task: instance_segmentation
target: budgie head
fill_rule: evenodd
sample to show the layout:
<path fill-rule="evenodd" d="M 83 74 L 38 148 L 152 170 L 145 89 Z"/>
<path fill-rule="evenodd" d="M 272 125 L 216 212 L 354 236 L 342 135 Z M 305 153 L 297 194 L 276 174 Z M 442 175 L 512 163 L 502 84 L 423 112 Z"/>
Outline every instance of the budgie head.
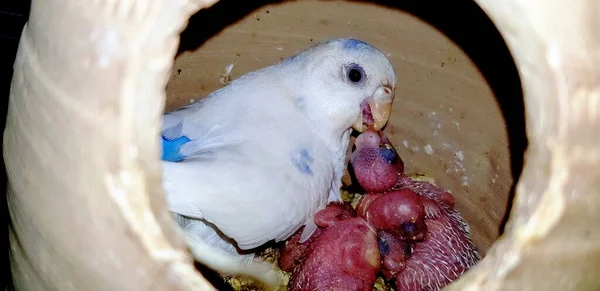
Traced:
<path fill-rule="evenodd" d="M 323 119 L 333 126 L 334 130 L 345 130 L 352 127 L 361 133 L 368 128 L 381 129 L 388 121 L 395 92 L 396 76 L 392 64 L 380 50 L 364 42 L 354 39 L 335 39 L 317 45 L 284 62 L 301 66 L 296 71 L 302 75 L 297 77 L 301 82 L 303 105 L 311 113 L 313 118 Z"/>

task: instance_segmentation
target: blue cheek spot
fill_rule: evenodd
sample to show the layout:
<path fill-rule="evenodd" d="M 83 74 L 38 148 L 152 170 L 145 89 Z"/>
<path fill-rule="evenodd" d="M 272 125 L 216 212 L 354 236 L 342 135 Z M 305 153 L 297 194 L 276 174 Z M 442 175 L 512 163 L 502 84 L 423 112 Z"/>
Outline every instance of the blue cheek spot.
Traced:
<path fill-rule="evenodd" d="M 313 161 L 313 159 L 310 155 L 306 149 L 302 149 L 300 152 L 301 157 L 303 158 L 310 163 L 314 162 Z"/>
<path fill-rule="evenodd" d="M 371 46 L 362 41 L 354 39 L 348 39 L 344 41 L 343 48 L 346 49 L 357 49 L 369 47 Z"/>
<path fill-rule="evenodd" d="M 301 149 L 298 156 L 293 156 L 291 159 L 292 164 L 302 173 L 305 174 L 312 176 L 313 172 L 310 166 L 312 164 L 313 160 L 313 159 L 310 155 L 306 149 Z"/>
<path fill-rule="evenodd" d="M 174 139 L 169 140 L 162 136 L 162 145 L 163 151 L 161 159 L 164 161 L 174 162 L 178 162 L 186 158 L 186 156 L 181 154 L 180 151 L 182 146 L 191 140 L 185 136 Z"/>
<path fill-rule="evenodd" d="M 304 97 L 298 97 L 295 103 L 298 108 L 303 111 L 305 111 L 306 105 L 306 101 Z"/>

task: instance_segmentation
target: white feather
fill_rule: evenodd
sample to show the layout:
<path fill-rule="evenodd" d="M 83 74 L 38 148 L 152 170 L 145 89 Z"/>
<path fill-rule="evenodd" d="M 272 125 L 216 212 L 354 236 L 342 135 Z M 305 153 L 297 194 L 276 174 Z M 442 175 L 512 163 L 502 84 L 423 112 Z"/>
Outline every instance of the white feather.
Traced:
<path fill-rule="evenodd" d="M 187 156 L 182 162 L 164 162 L 163 182 L 171 211 L 185 217 L 179 217 L 178 222 L 190 237 L 189 244 L 202 242 L 202 246 L 190 246 L 198 251 L 207 252 L 206 246 L 218 248 L 231 255 L 226 261 L 241 263 L 236 267 L 218 265 L 217 270 L 232 269 L 238 270 L 253 257 L 238 254 L 234 245 L 244 250 L 256 248 L 272 240 L 284 241 L 304 225 L 302 240 L 308 239 L 316 228 L 312 216 L 330 201 L 341 201 L 340 192 L 341 180 L 345 167 L 345 156 L 353 121 L 360 115 L 360 103 L 383 84 L 395 84 L 395 75 L 390 63 L 379 50 L 347 40 L 337 40 L 308 50 L 301 54 L 270 67 L 247 74 L 201 100 L 176 111 L 165 114 L 162 133 L 164 138 L 173 139 L 184 136 L 192 140 L 180 148 L 180 153 Z M 369 79 L 362 85 L 349 84 L 344 78 L 343 67 L 350 63 L 363 63 Z M 216 260 L 216 257 L 195 255 L 198 260 Z"/>

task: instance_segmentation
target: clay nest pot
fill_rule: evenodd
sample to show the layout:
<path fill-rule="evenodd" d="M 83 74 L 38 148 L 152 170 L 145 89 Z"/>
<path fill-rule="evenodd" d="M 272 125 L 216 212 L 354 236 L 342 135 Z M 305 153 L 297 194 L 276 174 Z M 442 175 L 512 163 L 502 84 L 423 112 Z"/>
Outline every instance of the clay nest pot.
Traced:
<path fill-rule="evenodd" d="M 455 193 L 457 208 L 471 226 L 473 240 L 485 257 L 479 265 L 448 288 L 452 290 L 597 290 L 600 286 L 600 228 L 594 224 L 600 217 L 599 181 L 600 139 L 594 136 L 600 123 L 600 81 L 598 4 L 587 1 L 455 1 L 444 3 L 373 1 L 244 1 L 159 1 L 94 1 L 83 6 L 77 1 L 33 0 L 30 22 L 25 27 L 17 58 L 3 149 L 9 177 L 10 236 L 13 279 L 18 290 L 208 290 L 212 288 L 196 271 L 175 223 L 168 212 L 161 183 L 158 136 L 161 114 L 204 97 L 239 76 L 295 54 L 314 43 L 336 37 L 354 37 L 370 43 L 385 52 L 395 66 L 398 82 L 392 116 L 385 130 L 407 167 L 407 172 L 432 176 L 438 185 Z"/>

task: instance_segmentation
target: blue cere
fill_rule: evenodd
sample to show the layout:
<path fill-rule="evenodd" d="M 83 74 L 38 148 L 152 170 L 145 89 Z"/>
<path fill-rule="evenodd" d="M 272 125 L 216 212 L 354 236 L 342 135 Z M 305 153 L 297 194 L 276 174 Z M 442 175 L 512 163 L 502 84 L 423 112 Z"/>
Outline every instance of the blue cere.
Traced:
<path fill-rule="evenodd" d="M 370 47 L 370 45 L 362 41 L 354 39 L 348 39 L 344 41 L 343 49 L 354 49 Z"/>

